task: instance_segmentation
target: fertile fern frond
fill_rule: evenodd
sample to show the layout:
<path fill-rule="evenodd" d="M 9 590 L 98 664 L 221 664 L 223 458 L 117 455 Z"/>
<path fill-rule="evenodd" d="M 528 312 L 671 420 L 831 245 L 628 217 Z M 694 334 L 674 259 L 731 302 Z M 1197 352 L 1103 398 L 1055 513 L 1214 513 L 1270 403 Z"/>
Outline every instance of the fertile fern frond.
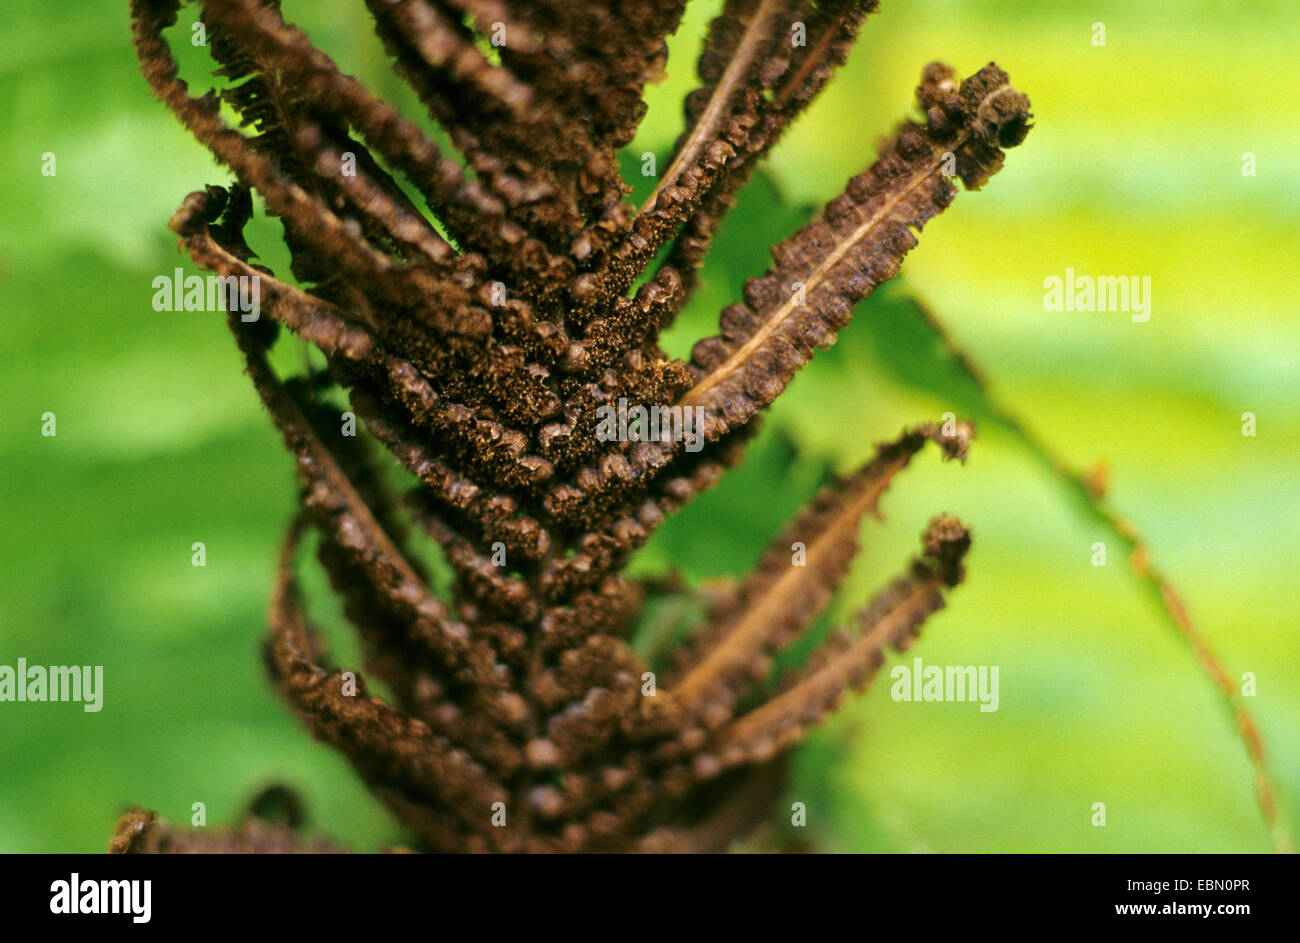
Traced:
<path fill-rule="evenodd" d="M 947 66 L 927 65 L 917 92 L 923 118 L 906 123 L 815 220 L 773 248 L 773 265 L 721 313 L 718 335 L 698 341 L 688 362 L 668 357 L 658 339 L 690 299 L 711 240 L 743 182 L 844 61 L 875 0 L 728 0 L 708 31 L 684 130 L 654 192 L 636 209 L 616 162 L 644 115 L 643 88 L 661 74 L 682 1 L 367 0 L 390 61 L 464 160 L 450 158 L 415 123 L 346 74 L 282 17 L 276 0 L 198 0 L 224 89 L 193 97 L 163 34 L 178 21 L 180 0 L 132 0 L 135 44 L 153 91 L 236 178 L 188 196 L 170 224 L 197 265 L 220 275 L 259 279 L 264 321 L 228 318 L 252 382 L 296 460 L 303 498 L 282 553 L 266 654 L 272 680 L 315 735 L 343 752 L 422 849 L 445 851 L 707 850 L 721 848 L 761 819 L 780 778 L 780 757 L 848 692 L 863 688 L 889 648 L 905 648 L 962 577 L 970 530 L 941 514 L 924 533 L 922 554 L 857 617 L 853 633 L 834 633 L 783 686 L 769 683 L 771 658 L 811 626 L 849 570 L 861 525 L 893 479 L 930 440 L 949 458 L 963 458 L 974 430 L 967 424 L 923 425 L 882 446 L 868 465 L 819 494 L 680 650 L 675 670 L 661 681 L 630 645 L 644 589 L 621 572 L 659 525 L 738 461 L 761 413 L 850 320 L 857 303 L 895 274 L 921 228 L 953 201 L 958 184 L 980 188 L 1029 130 L 1029 102 L 992 63 L 961 82 Z M 362 641 L 368 672 L 392 691 L 392 703 L 370 693 L 363 676 L 333 668 L 306 616 L 295 567 L 306 532 Z M 122 821 L 115 851 L 291 850 L 292 831 L 256 820 L 206 840 L 137 810 Z M 283 226 L 292 272 L 271 273 L 243 239 L 255 193 Z M 328 370 L 286 380 L 275 373 L 266 354 L 283 327 L 320 349 Z M 404 537 L 414 524 L 440 544 L 452 575 L 451 600 L 440 599 Z M 419 482 L 403 501 L 389 495 L 374 442 Z M 339 394 L 370 436 L 340 433 Z M 243 122 L 227 124 L 222 102 Z"/>

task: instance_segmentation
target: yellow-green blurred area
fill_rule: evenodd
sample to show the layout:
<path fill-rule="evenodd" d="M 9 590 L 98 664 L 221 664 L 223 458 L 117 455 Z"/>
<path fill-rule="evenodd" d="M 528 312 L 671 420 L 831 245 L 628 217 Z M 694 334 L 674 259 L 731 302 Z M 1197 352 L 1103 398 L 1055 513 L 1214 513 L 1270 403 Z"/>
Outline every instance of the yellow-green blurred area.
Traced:
<path fill-rule="evenodd" d="M 819 355 L 772 411 L 743 466 L 663 528 L 634 564 L 638 574 L 679 566 L 690 585 L 746 571 L 781 524 L 833 471 L 847 471 L 903 426 L 951 412 L 979 419 L 982 433 L 964 467 L 923 452 L 883 500 L 884 522 L 863 525 L 863 549 L 830 617 L 845 616 L 905 563 L 934 512 L 954 512 L 974 528 L 967 578 L 910 653 L 888 662 L 999 666 L 1000 709 L 982 713 L 974 703 L 895 703 L 886 673 L 800 748 L 776 827 L 789 831 L 789 803 L 805 802 L 811 847 L 839 851 L 1268 851 L 1271 845 L 1255 803 L 1251 769 L 1219 694 L 1131 574 L 1121 546 L 1089 517 L 1041 459 L 1005 430 L 920 321 L 911 299 L 923 301 L 988 375 L 991 393 L 1075 467 L 1107 466 L 1113 505 L 1137 527 L 1234 679 L 1254 674 L 1256 713 L 1286 812 L 1300 812 L 1300 597 L 1295 590 L 1300 527 L 1300 322 L 1295 287 L 1300 270 L 1300 11 L 1292 2 L 1098 2 L 882 0 L 848 64 L 746 189 L 709 262 L 698 299 L 665 341 L 680 356 L 768 262 L 766 248 L 806 221 L 874 156 L 878 142 L 907 113 L 922 66 L 940 58 L 967 75 L 994 59 L 1033 100 L 1036 127 L 982 192 L 964 194 L 925 230 L 897 280 L 861 306 L 835 349 Z M 398 829 L 328 747 L 315 743 L 271 693 L 258 658 L 276 549 L 295 500 L 292 463 L 260 408 L 220 315 L 153 311 L 151 279 L 188 263 L 164 227 L 186 192 L 231 180 L 150 95 L 134 64 L 125 0 L 7 0 L 0 8 L 0 451 L 0 663 L 104 665 L 104 706 L 0 703 L 0 851 L 103 850 L 116 815 L 137 802 L 184 823 L 203 801 L 210 825 L 233 821 L 258 787 L 283 782 L 305 796 L 315 826 L 364 850 L 401 839 Z M 283 10 L 349 71 L 423 121 L 413 98 L 390 73 L 360 0 L 284 0 Z M 639 172 L 646 151 L 666 167 L 705 26 L 718 3 L 692 4 L 626 165 L 640 196 L 654 184 Z M 1077 274 L 1151 277 L 1152 316 L 1044 310 L 1044 279 Z M 171 35 L 195 95 L 212 84 L 186 30 L 193 13 Z M 259 217 L 249 239 L 278 272 L 285 265 L 276 222 Z M 193 542 L 206 543 L 207 567 L 191 566 Z M 57 415 L 57 437 L 41 436 L 43 413 Z M 1097 541 L 1110 547 L 1105 567 L 1093 566 Z M 44 154 L 56 155 L 57 175 L 42 176 Z M 1246 412 L 1256 416 L 1256 436 L 1241 433 Z M 1106 826 L 1094 826 L 1094 803 L 1105 803 Z M 278 361 L 302 362 L 290 340 Z"/>

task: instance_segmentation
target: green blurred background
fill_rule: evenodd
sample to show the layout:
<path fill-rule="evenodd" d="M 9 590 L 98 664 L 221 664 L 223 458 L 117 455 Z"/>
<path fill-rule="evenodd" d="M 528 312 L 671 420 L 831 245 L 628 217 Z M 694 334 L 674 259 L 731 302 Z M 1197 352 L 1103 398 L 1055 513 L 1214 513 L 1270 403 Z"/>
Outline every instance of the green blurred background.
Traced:
<path fill-rule="evenodd" d="M 898 280 L 861 307 L 840 342 L 794 381 L 741 468 L 664 528 L 635 563 L 640 573 L 678 564 L 692 584 L 745 570 L 784 520 L 832 470 L 846 470 L 904 425 L 953 411 L 986 419 L 987 405 L 944 358 L 909 299 L 924 300 L 989 374 L 994 392 L 1075 466 L 1109 465 L 1114 505 L 1136 524 L 1233 675 L 1257 675 L 1256 711 L 1286 809 L 1300 807 L 1300 602 L 1295 576 L 1300 514 L 1300 333 L 1295 288 L 1300 252 L 1300 84 L 1300 11 L 1290 2 L 1069 3 L 1040 0 L 884 0 L 846 67 L 747 189 L 711 260 L 698 301 L 666 342 L 681 355 L 768 260 L 766 252 L 872 159 L 878 141 L 908 110 L 921 66 L 939 57 L 967 75 L 994 58 L 1032 99 L 1038 125 L 983 192 L 964 195 L 926 230 Z M 122 808 L 139 802 L 181 822 L 203 801 L 211 824 L 233 821 L 257 787 L 280 781 L 302 792 L 317 826 L 363 850 L 401 839 L 398 829 L 329 747 L 314 743 L 270 693 L 257 655 L 278 540 L 295 500 L 291 463 L 257 402 L 221 317 L 152 311 L 152 278 L 183 264 L 165 223 L 186 192 L 230 179 L 152 98 L 134 66 L 125 0 L 7 0 L 0 8 L 0 451 L 0 662 L 104 665 L 104 710 L 90 715 L 74 704 L 0 704 L 0 851 L 101 851 Z M 895 704 L 883 682 L 853 700 L 798 753 L 787 802 L 806 802 L 812 847 L 844 851 L 1267 851 L 1271 846 L 1254 801 L 1250 768 L 1217 693 L 1130 575 L 1119 548 L 1020 441 L 988 421 L 964 468 L 923 454 L 887 497 L 832 616 L 847 611 L 902 565 L 933 512 L 953 511 L 975 528 L 967 580 L 913 650 L 929 664 L 1000 665 L 1001 709 L 982 714 L 974 703 Z M 360 0 L 284 0 L 284 10 L 347 68 L 418 116 L 411 98 L 387 70 Z M 667 81 L 649 92 L 650 114 L 627 156 L 631 168 L 647 150 L 667 160 L 712 2 L 696 2 L 673 42 Z M 1154 314 L 1144 325 L 1121 313 L 1043 311 L 1043 280 L 1070 267 L 1083 274 L 1151 276 Z M 252 242 L 281 271 L 273 220 L 257 220 Z M 207 88 L 198 51 L 181 49 L 196 91 Z M 1095 540 L 1111 547 L 1106 568 L 1090 565 Z M 191 567 L 191 543 L 207 543 L 207 568 Z M 44 412 L 57 414 L 57 438 L 40 436 Z M 1106 803 L 1107 826 L 1092 827 L 1092 803 Z M 43 153 L 57 155 L 57 177 L 41 176 Z M 1257 415 L 1256 437 L 1240 432 L 1245 411 Z M 1243 153 L 1256 155 L 1257 175 L 1242 176 Z M 1093 23 L 1105 23 L 1106 46 L 1093 45 Z"/>

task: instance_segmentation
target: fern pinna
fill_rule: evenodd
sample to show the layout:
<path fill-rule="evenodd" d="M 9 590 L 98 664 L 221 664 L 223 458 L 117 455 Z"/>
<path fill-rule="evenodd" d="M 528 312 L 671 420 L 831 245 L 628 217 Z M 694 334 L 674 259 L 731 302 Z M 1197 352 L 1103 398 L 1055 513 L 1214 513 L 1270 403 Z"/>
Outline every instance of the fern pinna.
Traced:
<path fill-rule="evenodd" d="M 919 555 L 789 677 L 769 684 L 773 656 L 808 629 L 848 570 L 862 519 L 927 441 L 949 458 L 965 458 L 970 424 L 920 425 L 880 448 L 872 461 L 819 494 L 680 648 L 674 667 L 658 673 L 628 645 L 647 587 L 619 573 L 659 524 L 737 462 L 762 413 L 817 350 L 831 346 L 861 300 L 894 275 L 921 228 L 966 188 L 982 187 L 1029 130 L 1029 102 L 992 63 L 962 81 L 943 64 L 925 66 L 917 92 L 920 110 L 809 224 L 772 249 L 773 261 L 684 362 L 667 356 L 657 340 L 690 299 L 713 236 L 753 169 L 842 64 L 875 0 L 728 0 L 709 28 L 682 134 L 651 196 L 634 208 L 617 160 L 645 112 L 641 91 L 662 72 L 684 0 L 366 0 L 391 61 L 463 159 L 449 158 L 419 126 L 343 72 L 282 16 L 276 0 L 201 0 L 201 21 L 225 88 L 192 97 L 163 33 L 178 22 L 180 0 L 132 0 L 135 45 L 152 90 L 236 178 L 188 196 L 170 224 L 197 265 L 223 276 L 258 277 L 265 319 L 228 318 L 254 385 L 296 459 L 303 497 L 283 550 L 266 653 L 272 679 L 315 734 L 343 752 L 422 849 L 441 851 L 686 851 L 724 848 L 764 816 L 785 752 L 848 691 L 863 688 L 889 648 L 905 649 L 961 577 L 971 534 L 960 520 L 939 514 L 925 530 Z M 391 700 L 374 697 L 353 673 L 330 669 L 304 613 L 294 561 L 307 531 L 314 531 L 319 560 L 363 641 L 367 671 L 387 684 Z M 292 850 L 294 836 L 258 820 L 211 836 L 182 830 L 138 809 L 122 820 L 116 851 Z M 261 266 L 243 236 L 256 193 L 282 225 L 293 277 Z M 320 349 L 328 368 L 283 380 L 267 354 L 282 326 Z M 435 538 L 455 579 L 446 603 L 405 541 L 411 523 Z M 609 435 L 599 425 L 612 407 L 666 417 L 656 434 Z M 419 481 L 402 502 L 392 500 L 373 440 Z M 341 433 L 339 394 L 369 436 Z M 699 422 L 695 447 L 681 434 L 684 416 Z"/>

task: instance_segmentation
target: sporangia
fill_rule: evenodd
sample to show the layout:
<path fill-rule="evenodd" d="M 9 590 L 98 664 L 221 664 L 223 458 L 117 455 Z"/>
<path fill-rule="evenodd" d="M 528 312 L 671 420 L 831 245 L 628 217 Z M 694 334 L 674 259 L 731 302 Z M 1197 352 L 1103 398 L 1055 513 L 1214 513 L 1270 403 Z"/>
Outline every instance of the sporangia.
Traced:
<path fill-rule="evenodd" d="M 962 576 L 968 526 L 942 513 L 925 529 L 917 556 L 789 676 L 771 682 L 773 657 L 810 627 L 850 567 L 862 518 L 874 512 L 890 483 L 929 442 L 946 458 L 964 459 L 973 430 L 969 423 L 921 424 L 883 445 L 866 465 L 821 492 L 771 543 L 754 571 L 721 596 L 666 670 L 657 672 L 627 644 L 648 587 L 621 572 L 661 522 L 738 462 L 764 410 L 850 320 L 856 304 L 894 275 L 922 229 L 965 189 L 981 188 L 1030 130 L 1030 102 L 993 63 L 963 79 L 943 64 L 925 66 L 916 92 L 920 110 L 813 221 L 773 248 L 771 262 L 684 361 L 667 356 L 658 339 L 691 298 L 702 262 L 742 183 L 843 62 L 875 0 L 729 0 L 709 28 L 681 136 L 651 196 L 634 208 L 617 159 L 644 115 L 643 87 L 660 76 L 684 0 L 367 0 L 390 60 L 463 159 L 448 157 L 421 128 L 347 74 L 282 17 L 276 0 L 201 0 L 201 17 L 222 89 L 191 94 L 163 33 L 177 23 L 180 0 L 132 0 L 135 47 L 152 90 L 235 177 L 233 184 L 190 193 L 170 223 L 196 265 L 223 278 L 258 278 L 262 318 L 228 317 L 252 381 L 297 462 L 302 507 L 284 542 L 265 656 L 273 681 L 316 736 L 340 749 L 422 849 L 441 851 L 720 850 L 766 816 L 784 753 L 849 693 L 867 685 L 889 649 L 906 649 Z M 253 819 L 234 829 L 193 832 L 135 810 L 119 825 L 114 851 L 283 851 L 299 847 L 289 827 Z M 307 534 L 364 645 L 366 674 L 331 667 L 304 612 L 296 561 Z M 291 271 L 272 272 L 243 238 L 257 196 L 282 225 Z M 327 367 L 287 379 L 273 370 L 267 352 L 284 328 L 318 348 Z M 624 409 L 679 411 L 653 435 L 597 434 L 601 410 L 621 403 Z M 406 540 L 413 525 L 435 539 L 455 577 L 445 601 Z M 399 462 L 419 483 L 402 501 L 392 495 L 380 462 Z M 700 422 L 696 449 L 672 433 L 685 409 Z M 369 693 L 366 675 L 384 680 L 392 702 Z M 349 435 L 340 409 L 353 413 L 363 434 Z"/>

